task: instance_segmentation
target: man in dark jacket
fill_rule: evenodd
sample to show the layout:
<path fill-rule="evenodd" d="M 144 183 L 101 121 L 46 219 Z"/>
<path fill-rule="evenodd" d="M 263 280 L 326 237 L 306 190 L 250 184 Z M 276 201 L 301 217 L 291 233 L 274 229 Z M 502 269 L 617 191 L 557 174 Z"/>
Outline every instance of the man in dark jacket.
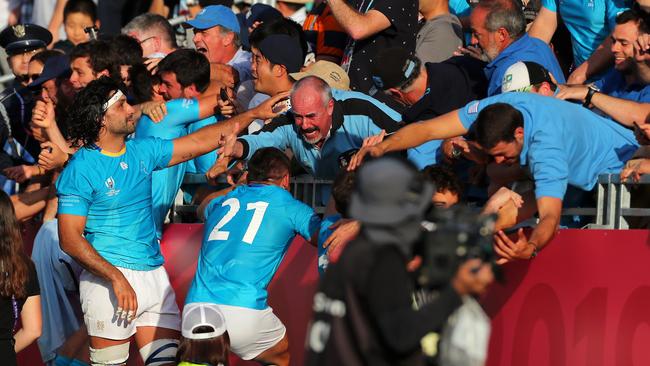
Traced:
<path fill-rule="evenodd" d="M 308 365 L 417 365 L 420 360 L 420 339 L 429 332 L 440 329 L 448 317 L 461 303 L 461 295 L 482 293 L 493 278 L 490 265 L 477 258 L 463 262 L 449 285 L 441 290 L 437 299 L 414 310 L 412 299 L 414 281 L 407 269 L 417 267 L 418 258 L 413 259 L 413 246 L 421 234 L 420 224 L 431 199 L 433 187 L 420 176 L 414 167 L 393 158 L 384 158 L 366 163 L 360 170 L 356 189 L 352 196 L 349 211 L 351 217 L 361 221 L 362 225 L 360 236 L 345 247 L 338 261 L 331 262 L 314 299 L 314 319 L 308 335 Z"/>

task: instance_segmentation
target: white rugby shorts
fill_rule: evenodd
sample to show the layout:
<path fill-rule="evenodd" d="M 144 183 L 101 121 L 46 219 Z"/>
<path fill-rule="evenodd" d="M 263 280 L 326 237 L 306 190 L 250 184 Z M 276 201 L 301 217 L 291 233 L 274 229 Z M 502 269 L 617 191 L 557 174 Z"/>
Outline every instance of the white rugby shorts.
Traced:
<path fill-rule="evenodd" d="M 138 305 L 135 319 L 128 323 L 123 319 L 119 319 L 115 316 L 117 308 L 117 301 L 111 283 L 84 270 L 80 277 L 80 299 L 85 322 L 89 335 L 116 340 L 122 340 L 127 339 L 136 333 L 136 328 L 143 326 L 152 326 L 180 331 L 180 312 L 176 303 L 174 292 L 164 267 L 161 266 L 151 271 L 139 271 L 117 267 L 124 275 L 136 293 Z"/>

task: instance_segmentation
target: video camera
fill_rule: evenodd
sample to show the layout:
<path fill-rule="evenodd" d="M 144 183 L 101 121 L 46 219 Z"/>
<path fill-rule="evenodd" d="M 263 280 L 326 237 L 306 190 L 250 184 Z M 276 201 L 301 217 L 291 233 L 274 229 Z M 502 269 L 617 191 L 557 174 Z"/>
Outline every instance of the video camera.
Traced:
<path fill-rule="evenodd" d="M 422 223 L 424 233 L 416 248 L 417 253 L 422 257 L 422 264 L 416 277 L 418 287 L 432 290 L 441 288 L 447 285 L 455 275 L 460 264 L 469 259 L 478 258 L 487 264 L 495 261 L 496 257 L 492 247 L 494 227 L 496 220 L 496 215 L 481 215 L 471 208 L 463 207 L 454 207 L 447 209 L 431 208 Z"/>

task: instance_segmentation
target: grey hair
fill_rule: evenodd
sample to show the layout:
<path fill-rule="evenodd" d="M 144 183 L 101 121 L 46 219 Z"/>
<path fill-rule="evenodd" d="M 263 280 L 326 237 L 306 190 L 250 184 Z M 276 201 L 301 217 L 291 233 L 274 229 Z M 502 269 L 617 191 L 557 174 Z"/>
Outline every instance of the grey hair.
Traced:
<path fill-rule="evenodd" d="M 219 29 L 221 35 L 224 36 L 228 35 L 229 33 L 233 33 L 234 35 L 233 39 L 233 43 L 237 49 L 241 47 L 241 41 L 238 33 L 234 31 L 227 28 L 221 26 L 217 26 Z"/>
<path fill-rule="evenodd" d="M 160 37 L 161 41 L 166 43 L 168 47 L 173 49 L 178 48 L 175 35 L 173 28 L 166 18 L 156 14 L 148 13 L 144 13 L 134 18 L 122 28 L 121 33 L 124 34 L 132 33 L 147 34 L 147 35 L 154 34 L 159 37 Z"/>
<path fill-rule="evenodd" d="M 484 27 L 490 32 L 495 32 L 500 28 L 504 28 L 512 39 L 518 39 L 525 33 L 526 27 L 526 20 L 522 8 L 517 0 L 484 0 L 479 2 L 478 6 L 487 10 L 488 14 L 486 18 Z"/>
<path fill-rule="evenodd" d="M 315 76 L 307 76 L 295 82 L 291 90 L 291 96 L 292 96 L 304 87 L 312 88 L 319 92 L 324 105 L 327 106 L 332 99 L 333 98 L 331 88 L 324 80 L 319 77 Z"/>

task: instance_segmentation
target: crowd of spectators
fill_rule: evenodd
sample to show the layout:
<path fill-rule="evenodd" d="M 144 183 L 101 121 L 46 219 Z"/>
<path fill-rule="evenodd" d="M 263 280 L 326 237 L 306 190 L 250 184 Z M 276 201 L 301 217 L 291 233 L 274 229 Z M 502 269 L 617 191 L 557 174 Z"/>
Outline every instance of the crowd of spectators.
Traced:
<path fill-rule="evenodd" d="M 530 1 L 510 0 L 450 1 L 442 0 L 279 0 L 271 5 L 228 0 L 140 1 L 0 1 L 0 42 L 15 80 L 0 93 L 0 285 L 0 356 L 9 365 L 16 364 L 16 354 L 37 339 L 43 361 L 49 365 L 126 365 L 132 338 L 146 365 L 228 364 L 229 353 L 266 364 L 289 365 L 287 329 L 267 303 L 267 288 L 295 235 L 316 246 L 323 289 L 315 297 L 316 319 L 325 313 L 333 329 L 345 329 L 335 318 L 355 323 L 357 305 L 365 310 L 378 337 L 371 337 L 369 349 L 343 347 L 336 334 L 314 327 L 308 347 L 308 364 L 334 364 L 360 358 L 371 364 L 396 364 L 420 357 L 419 340 L 429 331 L 441 329 L 447 316 L 463 304 L 463 297 L 481 295 L 492 280 L 491 269 L 475 259 L 462 264 L 439 301 L 411 306 L 412 288 L 398 285 L 421 265 L 414 250 L 424 210 L 466 206 L 496 217 L 492 247 L 497 265 L 534 258 L 551 242 L 559 227 L 579 228 L 593 221 L 589 216 L 562 217 L 563 207 L 593 207 L 599 174 L 619 174 L 623 181 L 638 182 L 650 169 L 650 4 L 645 0 Z M 205 233 L 194 279 L 181 311 L 164 268 L 160 245 L 172 206 L 181 201 L 198 209 L 182 219 L 205 221 Z M 326 212 L 320 214 L 288 193 L 292 177 L 303 174 L 330 182 L 314 193 Z M 30 261 L 22 249 L 19 226 L 29 222 L 39 227 Z M 183 184 L 186 173 L 206 175 L 206 184 Z M 336 286 L 357 288 L 361 300 L 337 290 Z M 634 192 L 635 203 L 647 203 L 648 189 Z M 340 302 L 347 301 L 351 314 L 336 313 Z M 342 281 L 352 268 L 359 275 L 351 282 Z M 520 228 L 536 220 L 528 235 Z M 571 49 L 559 46 L 570 38 Z"/>

